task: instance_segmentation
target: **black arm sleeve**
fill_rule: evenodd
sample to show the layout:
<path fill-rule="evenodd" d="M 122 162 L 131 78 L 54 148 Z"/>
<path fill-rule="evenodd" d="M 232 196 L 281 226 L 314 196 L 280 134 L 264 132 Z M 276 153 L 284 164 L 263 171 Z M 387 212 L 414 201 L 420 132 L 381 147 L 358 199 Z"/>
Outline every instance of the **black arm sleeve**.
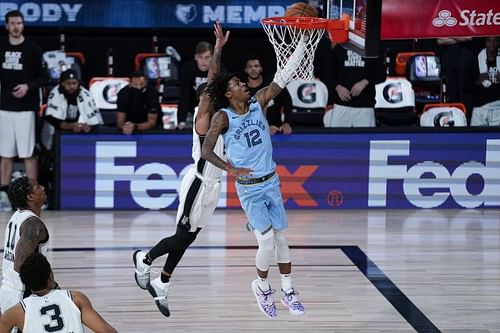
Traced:
<path fill-rule="evenodd" d="M 159 114 L 161 109 L 161 107 L 159 101 L 159 94 L 158 92 L 155 88 L 149 87 L 148 88 L 146 103 L 146 107 L 147 113 L 152 113 Z"/>
<path fill-rule="evenodd" d="M 44 117 L 44 119 L 50 123 L 54 127 L 59 129 L 63 121 L 52 116 L 49 115 Z"/>
<path fill-rule="evenodd" d="M 42 50 L 38 45 L 33 43 L 33 55 L 31 61 L 33 62 L 32 67 L 34 71 L 34 79 L 27 83 L 29 90 L 37 89 L 43 86 L 48 83 L 48 74 L 43 61 Z"/>

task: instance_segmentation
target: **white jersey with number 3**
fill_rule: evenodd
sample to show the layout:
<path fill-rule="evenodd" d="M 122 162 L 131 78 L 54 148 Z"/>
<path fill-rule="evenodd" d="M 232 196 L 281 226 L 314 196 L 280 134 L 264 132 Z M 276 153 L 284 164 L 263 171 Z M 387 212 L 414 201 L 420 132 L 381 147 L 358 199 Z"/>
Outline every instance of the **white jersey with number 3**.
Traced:
<path fill-rule="evenodd" d="M 21 304 L 25 312 L 24 326 L 22 330 L 23 333 L 41 333 L 45 332 L 84 333 L 84 329 L 81 319 L 81 312 L 72 299 L 70 290 L 58 290 L 54 289 L 44 296 L 32 295 L 24 299 Z"/>

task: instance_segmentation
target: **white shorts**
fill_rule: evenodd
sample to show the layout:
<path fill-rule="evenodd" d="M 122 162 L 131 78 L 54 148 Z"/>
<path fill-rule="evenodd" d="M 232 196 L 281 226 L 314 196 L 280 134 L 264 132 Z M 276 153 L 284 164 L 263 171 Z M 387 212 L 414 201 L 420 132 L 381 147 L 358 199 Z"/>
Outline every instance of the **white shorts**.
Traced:
<path fill-rule="evenodd" d="M 20 302 L 23 298 L 23 291 L 16 290 L 2 285 L 2 287 L 0 287 L 0 309 L 1 313 L 5 313 L 8 309 Z"/>
<path fill-rule="evenodd" d="M 29 158 L 33 156 L 35 144 L 35 112 L 31 111 L 8 111 L 0 110 L 0 131 L 2 138 L 0 141 L 0 156 L 8 158 L 18 157 L 21 158 Z"/>
<path fill-rule="evenodd" d="M 177 211 L 177 223 L 183 223 L 183 217 L 188 215 L 190 226 L 190 231 L 193 232 L 198 228 L 205 226 L 208 221 L 212 216 L 217 205 L 221 188 L 220 180 L 205 179 L 203 180 L 196 176 L 197 172 L 194 166 L 192 167 L 183 178 L 180 188 L 179 195 L 179 205 Z"/>
<path fill-rule="evenodd" d="M 374 108 L 351 107 L 340 105 L 335 104 L 328 120 L 324 120 L 325 124 L 325 127 L 375 127 L 376 125 Z"/>
<path fill-rule="evenodd" d="M 471 122 L 471 126 L 500 126 L 500 100 L 488 103 L 479 107 L 474 107 L 472 113 Z"/>

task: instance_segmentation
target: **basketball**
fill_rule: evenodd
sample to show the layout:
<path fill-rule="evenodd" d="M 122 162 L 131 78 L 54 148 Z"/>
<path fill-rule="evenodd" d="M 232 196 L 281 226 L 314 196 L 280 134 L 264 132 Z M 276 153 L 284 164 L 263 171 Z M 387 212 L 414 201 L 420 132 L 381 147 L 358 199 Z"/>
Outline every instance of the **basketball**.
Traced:
<path fill-rule="evenodd" d="M 315 9 L 310 5 L 306 3 L 302 2 L 298 2 L 290 5 L 285 12 L 285 17 L 316 17 L 317 13 Z"/>

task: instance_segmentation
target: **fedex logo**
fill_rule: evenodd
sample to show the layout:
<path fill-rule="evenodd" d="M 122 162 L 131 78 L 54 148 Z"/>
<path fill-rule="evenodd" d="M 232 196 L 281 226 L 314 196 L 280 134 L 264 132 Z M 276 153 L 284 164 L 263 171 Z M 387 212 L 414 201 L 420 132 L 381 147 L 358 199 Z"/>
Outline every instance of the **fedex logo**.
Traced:
<path fill-rule="evenodd" d="M 180 184 L 180 180 L 190 167 L 190 165 L 186 166 L 180 173 L 178 177 L 174 169 L 168 165 L 156 162 L 144 164 L 136 169 L 133 165 L 116 165 L 116 158 L 135 158 L 137 155 L 137 143 L 134 141 L 109 141 L 99 142 L 96 142 L 96 162 L 95 166 L 96 170 L 95 183 L 95 208 L 114 208 L 114 194 L 115 182 L 120 181 L 127 181 L 130 185 L 129 187 L 131 196 L 136 203 L 141 207 L 148 209 L 162 209 L 168 207 L 174 202 L 177 197 Z M 148 192 L 153 190 L 160 191 L 160 195 L 154 197 L 149 195 Z M 152 174 L 157 177 L 151 179 Z"/>
<path fill-rule="evenodd" d="M 487 140 L 485 162 L 468 161 L 461 164 L 453 170 L 449 170 L 443 165 L 434 161 L 424 161 L 409 167 L 404 164 L 389 164 L 389 157 L 394 156 L 410 156 L 410 140 L 404 140 L 372 140 L 370 144 L 368 207 L 385 207 L 387 198 L 387 183 L 391 180 L 403 180 L 403 193 L 409 202 L 418 208 L 432 208 L 440 206 L 451 196 L 458 205 L 467 208 L 475 208 L 484 204 L 485 207 L 492 206 L 500 206 L 500 140 Z M 483 187 L 481 193 L 470 193 L 467 184 L 470 176 L 480 176 L 483 181 Z M 432 192 L 432 194 L 423 195 L 422 190 Z"/>
<path fill-rule="evenodd" d="M 95 151 L 96 156 L 95 167 L 95 190 L 94 207 L 100 209 L 115 208 L 116 182 L 127 182 L 130 196 L 137 205 L 146 209 L 162 209 L 170 207 L 177 198 L 181 180 L 190 168 L 191 164 L 184 167 L 179 174 L 169 165 L 157 162 L 145 163 L 140 166 L 118 164 L 118 159 L 137 158 L 137 141 L 97 141 Z M 283 165 L 276 167 L 282 181 L 283 202 L 292 201 L 299 207 L 317 207 L 318 203 L 307 191 L 304 187 L 304 183 L 316 172 L 319 166 L 307 165 L 300 166 L 291 172 Z M 227 189 L 227 196 L 222 195 L 218 202 L 219 207 L 240 207 L 235 190 L 233 177 L 228 177 L 228 180 L 222 179 L 221 189 Z M 149 194 L 150 190 L 161 194 L 153 196 Z"/>

